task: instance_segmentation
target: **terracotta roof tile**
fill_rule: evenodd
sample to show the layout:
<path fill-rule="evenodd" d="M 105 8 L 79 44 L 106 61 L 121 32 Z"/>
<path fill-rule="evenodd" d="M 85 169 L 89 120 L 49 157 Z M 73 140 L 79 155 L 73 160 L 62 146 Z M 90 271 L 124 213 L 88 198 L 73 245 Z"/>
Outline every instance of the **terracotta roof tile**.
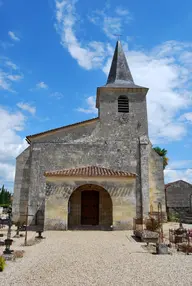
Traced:
<path fill-rule="evenodd" d="M 46 176 L 66 176 L 64 177 L 71 176 L 85 176 L 95 177 L 99 176 L 106 177 L 136 177 L 136 174 L 122 171 L 118 171 L 110 169 L 97 166 L 86 166 L 88 167 L 83 167 L 70 169 L 66 169 L 53 171 L 48 171 L 43 174 Z"/>

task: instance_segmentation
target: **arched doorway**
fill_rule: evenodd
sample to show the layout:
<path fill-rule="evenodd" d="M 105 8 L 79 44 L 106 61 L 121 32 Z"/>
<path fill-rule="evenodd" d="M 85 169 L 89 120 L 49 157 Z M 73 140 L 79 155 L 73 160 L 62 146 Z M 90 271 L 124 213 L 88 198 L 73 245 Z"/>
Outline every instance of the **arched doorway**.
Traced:
<path fill-rule="evenodd" d="M 99 191 L 89 190 L 85 190 L 81 192 L 81 225 L 99 225 Z"/>
<path fill-rule="evenodd" d="M 112 201 L 110 196 L 108 192 L 103 188 L 97 185 L 92 185 L 84 185 L 77 188 L 72 194 L 69 199 L 68 206 L 68 228 L 71 229 L 91 228 L 92 229 L 96 228 L 97 229 L 108 229 L 112 224 Z"/>

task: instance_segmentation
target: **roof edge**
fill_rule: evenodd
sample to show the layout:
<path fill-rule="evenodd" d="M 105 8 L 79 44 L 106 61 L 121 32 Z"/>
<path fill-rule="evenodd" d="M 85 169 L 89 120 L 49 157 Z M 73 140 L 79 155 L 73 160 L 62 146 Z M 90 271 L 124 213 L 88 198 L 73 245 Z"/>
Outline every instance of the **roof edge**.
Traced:
<path fill-rule="evenodd" d="M 26 136 L 26 140 L 29 144 L 31 143 L 31 139 L 38 137 L 39 137 L 55 132 L 59 131 L 63 129 L 73 128 L 74 127 L 82 125 L 86 123 L 90 123 L 95 122 L 99 120 L 99 117 L 95 117 L 97 118 L 94 118 L 87 120 L 75 123 L 69 125 L 63 126 L 53 129 L 48 130 L 46 131 L 31 135 Z"/>
<path fill-rule="evenodd" d="M 127 90 L 132 92 L 137 91 L 137 92 L 140 91 L 148 91 L 149 89 L 150 88 L 136 85 L 132 87 L 124 85 L 117 85 L 119 86 L 111 85 L 105 85 L 97 87 L 97 90 L 103 89 L 106 90 L 104 89 L 112 90 L 116 89 L 117 90 Z"/>
<path fill-rule="evenodd" d="M 128 172 L 129 171 L 116 170 L 109 168 L 102 167 L 98 166 L 92 166 L 88 165 L 90 166 L 86 166 L 74 168 L 68 168 L 57 170 L 52 171 L 48 171 L 44 172 L 44 176 L 47 177 L 89 177 L 121 177 L 128 178 L 126 177 L 133 178 L 134 178 L 138 176 L 136 173 Z M 82 171 L 82 169 L 91 169 L 89 168 L 94 168 L 104 170 L 104 173 L 102 174 L 96 173 L 98 174 L 90 174 L 92 173 L 88 171 L 88 174 L 79 174 L 82 172 L 78 173 L 74 173 L 74 171 Z M 65 173 L 62 173 L 63 172 Z M 107 173 L 108 172 L 110 173 Z"/>
<path fill-rule="evenodd" d="M 82 177 L 82 175 L 69 175 L 57 174 L 53 174 L 46 172 L 44 174 L 45 177 Z M 119 175 L 91 175 L 91 177 L 119 177 Z M 139 176 L 138 175 L 133 173 L 130 174 L 132 175 L 122 175 L 122 177 L 130 177 L 134 178 Z M 87 174 L 86 177 L 88 177 Z"/>
<path fill-rule="evenodd" d="M 192 186 L 192 184 L 186 181 L 182 180 L 178 180 L 165 184 L 165 189 L 174 184 L 179 182 L 183 182 L 191 186 Z"/>

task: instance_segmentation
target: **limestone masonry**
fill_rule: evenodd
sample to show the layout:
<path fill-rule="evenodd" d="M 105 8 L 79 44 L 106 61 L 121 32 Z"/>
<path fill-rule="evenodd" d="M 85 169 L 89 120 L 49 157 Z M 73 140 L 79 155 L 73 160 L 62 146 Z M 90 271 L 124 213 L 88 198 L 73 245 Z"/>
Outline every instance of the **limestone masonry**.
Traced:
<path fill-rule="evenodd" d="M 163 163 L 161 158 L 152 148 L 148 135 L 148 127 L 146 101 L 148 89 L 135 84 L 130 71 L 120 42 L 118 40 L 115 50 L 108 78 L 106 85 L 97 88 L 96 106 L 98 110 L 98 117 L 82 122 L 25 137 L 30 146 L 18 156 L 16 162 L 16 169 L 13 206 L 13 220 L 22 222 L 26 221 L 27 204 L 28 206 L 28 223 L 32 226 L 37 226 L 42 228 L 63 230 L 93 226 L 99 229 L 106 229 L 113 225 L 113 229 L 131 229 L 133 225 L 133 218 L 143 219 L 147 216 L 150 210 L 157 211 L 158 202 L 162 202 L 163 210 L 165 212 L 165 201 L 164 186 Z"/>

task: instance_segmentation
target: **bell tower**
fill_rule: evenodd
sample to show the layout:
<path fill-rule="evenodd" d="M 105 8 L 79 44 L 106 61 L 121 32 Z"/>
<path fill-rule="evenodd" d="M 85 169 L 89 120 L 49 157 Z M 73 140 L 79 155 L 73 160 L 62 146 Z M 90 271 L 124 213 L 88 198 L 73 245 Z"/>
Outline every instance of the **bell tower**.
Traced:
<path fill-rule="evenodd" d="M 149 89 L 135 84 L 120 41 L 117 41 L 108 77 L 106 85 L 97 88 L 97 93 L 96 106 L 99 111 L 99 116 L 102 123 L 103 124 L 108 126 L 112 124 L 114 129 L 120 125 L 126 125 L 127 130 L 130 134 L 134 135 L 134 130 L 138 130 L 137 135 L 139 138 L 142 135 L 148 135 L 147 109 L 146 106 L 146 95 Z"/>
<path fill-rule="evenodd" d="M 118 165 L 120 169 L 126 169 L 137 174 L 136 183 L 136 214 L 138 218 L 143 218 L 148 215 L 149 209 L 149 154 L 151 146 L 148 136 L 148 129 L 147 110 L 146 97 L 148 90 L 148 88 L 136 85 L 134 81 L 121 44 L 120 41 L 117 41 L 110 69 L 107 81 L 105 85 L 97 88 L 97 93 L 96 106 L 99 110 L 99 114 L 101 133 L 100 138 L 103 138 L 107 147 L 106 148 L 112 157 L 116 158 L 116 161 L 112 164 Z"/>

